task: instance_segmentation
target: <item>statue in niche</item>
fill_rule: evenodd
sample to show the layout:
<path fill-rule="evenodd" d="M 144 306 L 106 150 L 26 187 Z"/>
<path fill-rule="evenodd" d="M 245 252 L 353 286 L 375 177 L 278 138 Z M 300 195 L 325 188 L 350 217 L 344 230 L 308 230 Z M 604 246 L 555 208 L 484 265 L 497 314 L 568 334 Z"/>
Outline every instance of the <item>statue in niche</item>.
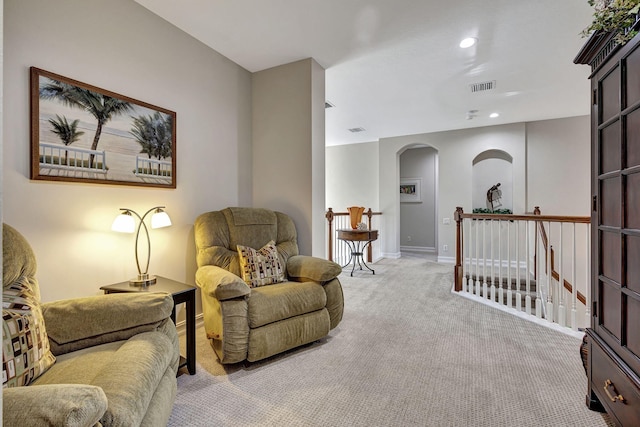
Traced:
<path fill-rule="evenodd" d="M 492 212 L 494 212 L 496 208 L 502 206 L 501 202 L 500 202 L 502 194 L 501 190 L 499 188 L 501 184 L 497 182 L 497 184 L 492 186 L 487 192 L 487 208 Z"/>

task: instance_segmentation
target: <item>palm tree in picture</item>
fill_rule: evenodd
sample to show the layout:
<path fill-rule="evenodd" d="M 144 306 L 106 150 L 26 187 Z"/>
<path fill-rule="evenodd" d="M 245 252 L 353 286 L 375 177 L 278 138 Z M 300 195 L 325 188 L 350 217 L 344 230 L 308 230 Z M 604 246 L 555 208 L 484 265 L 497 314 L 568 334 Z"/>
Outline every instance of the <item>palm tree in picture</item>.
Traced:
<path fill-rule="evenodd" d="M 161 160 L 172 156 L 172 133 L 173 129 L 171 116 L 156 111 L 153 115 L 133 117 L 133 126 L 130 132 L 141 146 L 140 153 L 147 154 L 150 159 L 154 157 Z M 157 169 L 157 174 L 161 176 L 161 168 L 159 163 Z"/>
<path fill-rule="evenodd" d="M 128 112 L 133 110 L 133 106 L 130 102 L 115 98 L 73 85 L 48 78 L 49 82 L 40 86 L 39 95 L 41 99 L 51 99 L 60 101 L 64 105 L 82 109 L 95 117 L 97 121 L 97 125 L 91 149 L 96 151 L 104 124 L 111 120 L 114 116 Z M 89 160 L 89 167 L 92 169 L 95 155 L 91 154 Z"/>
<path fill-rule="evenodd" d="M 52 132 L 58 136 L 65 147 L 79 140 L 80 136 L 86 132 L 76 130 L 80 119 L 73 120 L 70 124 L 65 116 L 60 117 L 60 116 L 56 114 L 56 119 L 51 118 L 48 120 L 52 127 Z M 65 149 L 64 165 L 68 165 L 68 151 Z"/>

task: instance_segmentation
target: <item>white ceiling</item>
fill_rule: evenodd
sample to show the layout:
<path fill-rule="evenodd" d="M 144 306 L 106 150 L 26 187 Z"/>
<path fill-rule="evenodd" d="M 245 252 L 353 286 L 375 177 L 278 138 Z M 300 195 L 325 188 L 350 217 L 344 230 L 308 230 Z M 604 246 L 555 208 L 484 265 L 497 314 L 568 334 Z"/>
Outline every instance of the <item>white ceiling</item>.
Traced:
<path fill-rule="evenodd" d="M 311 57 L 326 69 L 326 97 L 336 108 L 326 109 L 326 143 L 332 145 L 375 141 L 386 137 L 589 114 L 589 67 L 573 64 L 573 59 L 585 41 L 579 34 L 591 20 L 592 11 L 585 0 L 205 0 L 134 0 L 248 70 L 253 72 Z M 469 84 L 496 80 L 496 88 L 488 92 L 470 93 Z M 477 37 L 477 46 L 464 50 L 457 46 L 464 37 Z M 474 119 L 467 120 L 468 110 L 478 110 Z M 364 127 L 365 132 L 351 133 L 348 128 Z M 498 111 L 500 118 L 490 119 L 488 114 Z"/>

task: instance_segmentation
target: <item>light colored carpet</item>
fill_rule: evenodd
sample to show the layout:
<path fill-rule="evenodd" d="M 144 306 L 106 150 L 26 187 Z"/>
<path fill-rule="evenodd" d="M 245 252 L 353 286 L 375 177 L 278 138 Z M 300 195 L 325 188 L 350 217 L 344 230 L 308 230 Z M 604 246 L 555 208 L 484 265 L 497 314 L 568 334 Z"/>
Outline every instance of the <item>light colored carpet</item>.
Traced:
<path fill-rule="evenodd" d="M 608 426 L 607 417 L 589 410 L 585 407 L 586 379 L 579 353 L 580 340 L 526 321 L 451 293 L 452 267 L 431 262 L 419 257 L 404 257 L 398 260 L 383 260 L 373 265 L 376 275 L 357 271 L 352 278 L 347 273 L 341 276 L 345 297 L 345 310 L 343 322 L 325 339 L 267 360 L 247 365 L 222 366 L 217 361 L 201 327 L 197 331 L 198 374 L 178 376 L 178 392 L 169 426 L 554 426 Z"/>

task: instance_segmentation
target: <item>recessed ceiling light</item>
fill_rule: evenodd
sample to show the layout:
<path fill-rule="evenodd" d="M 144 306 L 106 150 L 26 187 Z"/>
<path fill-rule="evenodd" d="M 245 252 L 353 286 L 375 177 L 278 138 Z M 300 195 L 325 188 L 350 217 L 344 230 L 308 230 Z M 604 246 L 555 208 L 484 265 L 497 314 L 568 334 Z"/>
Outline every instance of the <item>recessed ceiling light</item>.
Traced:
<path fill-rule="evenodd" d="M 476 38 L 470 37 L 471 38 L 466 38 L 461 41 L 459 45 L 462 48 L 467 48 L 471 47 L 476 44 L 477 40 Z"/>
<path fill-rule="evenodd" d="M 489 117 L 492 118 L 496 118 L 500 116 L 500 114 L 496 112 L 492 113 L 491 113 Z"/>

